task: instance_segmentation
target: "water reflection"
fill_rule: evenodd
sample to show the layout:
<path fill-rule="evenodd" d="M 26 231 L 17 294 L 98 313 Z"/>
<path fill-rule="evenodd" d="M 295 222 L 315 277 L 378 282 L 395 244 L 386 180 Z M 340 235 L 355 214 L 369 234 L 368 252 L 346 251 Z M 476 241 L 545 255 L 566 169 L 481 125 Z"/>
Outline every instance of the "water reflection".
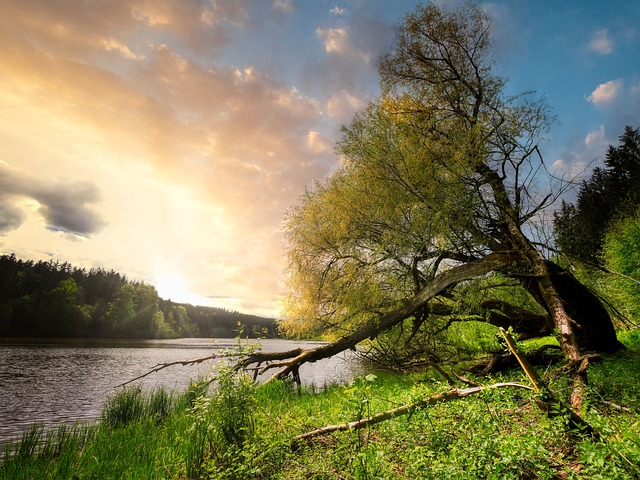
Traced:
<path fill-rule="evenodd" d="M 25 340 L 7 339 L 0 341 L 0 444 L 19 433 L 32 423 L 56 424 L 61 421 L 89 420 L 97 417 L 106 398 L 114 392 L 114 387 L 147 372 L 159 364 L 205 357 L 218 350 L 235 347 L 235 339 L 209 340 L 205 339 L 150 340 L 146 341 L 56 340 Z M 304 384 L 322 387 L 327 384 L 346 382 L 363 371 L 350 351 L 335 357 L 303 366 L 299 371 Z M 161 385 L 168 389 L 182 390 L 190 380 L 210 373 L 215 360 L 187 367 L 174 366 L 152 374 L 134 383 L 147 390 Z M 282 351 L 297 348 L 309 348 L 318 343 L 281 340 L 261 340 L 262 351 Z"/>

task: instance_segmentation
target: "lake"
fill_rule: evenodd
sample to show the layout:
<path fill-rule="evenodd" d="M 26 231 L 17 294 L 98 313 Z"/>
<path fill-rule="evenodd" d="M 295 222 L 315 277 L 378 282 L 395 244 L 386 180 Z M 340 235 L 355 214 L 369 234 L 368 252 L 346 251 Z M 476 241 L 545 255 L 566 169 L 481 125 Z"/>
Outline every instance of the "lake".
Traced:
<path fill-rule="evenodd" d="M 6 443 L 7 439 L 18 435 L 34 422 L 52 426 L 63 421 L 92 420 L 98 417 L 106 398 L 114 393 L 115 387 L 149 371 L 159 364 L 205 357 L 218 350 L 230 348 L 238 344 L 236 339 L 218 339 L 187 338 L 167 340 L 81 340 L 55 339 L 0 339 L 0 445 Z M 332 358 L 301 366 L 300 373 L 303 384 L 323 387 L 329 384 L 347 382 L 364 371 L 352 352 L 348 351 Z M 162 386 L 170 390 L 183 390 L 191 380 L 210 373 L 216 359 L 192 366 L 172 366 L 132 383 L 146 389 Z M 293 341 L 277 339 L 260 340 L 262 351 L 276 352 L 299 348 L 310 348 L 321 344 L 315 342 Z"/>

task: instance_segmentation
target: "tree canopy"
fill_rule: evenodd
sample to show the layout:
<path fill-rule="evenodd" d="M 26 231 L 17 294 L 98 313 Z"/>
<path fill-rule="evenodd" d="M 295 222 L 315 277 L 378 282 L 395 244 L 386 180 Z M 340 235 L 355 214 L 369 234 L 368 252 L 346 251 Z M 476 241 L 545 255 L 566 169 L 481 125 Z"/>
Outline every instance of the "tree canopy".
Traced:
<path fill-rule="evenodd" d="M 381 59 L 379 68 L 382 94 L 356 115 L 337 146 L 343 164 L 334 175 L 307 191 L 287 215 L 285 225 L 289 258 L 289 297 L 284 327 L 291 333 L 323 333 L 335 337 L 365 330 L 363 326 L 384 323 L 393 312 L 404 311 L 412 322 L 414 332 L 438 323 L 445 327 L 465 316 L 470 278 L 463 274 L 409 313 L 404 307 L 450 270 L 475 264 L 492 255 L 507 254 L 509 259 L 493 266 L 491 275 L 482 267 L 474 277 L 483 283 L 484 314 L 475 310 L 474 318 L 488 318 L 491 309 L 526 297 L 524 308 L 537 302 L 537 310 L 529 313 L 547 315 L 568 358 L 579 358 L 584 350 L 615 350 L 620 347 L 607 312 L 596 298 L 570 274 L 545 258 L 545 248 L 532 240 L 539 214 L 562 192 L 553 189 L 536 143 L 549 126 L 548 106 L 533 94 L 507 95 L 505 79 L 496 74 L 490 40 L 491 20 L 477 4 L 467 3 L 453 12 L 429 3 L 407 15 L 393 49 Z M 518 293 L 504 297 L 505 285 Z M 501 285 L 503 292 L 489 287 Z"/>

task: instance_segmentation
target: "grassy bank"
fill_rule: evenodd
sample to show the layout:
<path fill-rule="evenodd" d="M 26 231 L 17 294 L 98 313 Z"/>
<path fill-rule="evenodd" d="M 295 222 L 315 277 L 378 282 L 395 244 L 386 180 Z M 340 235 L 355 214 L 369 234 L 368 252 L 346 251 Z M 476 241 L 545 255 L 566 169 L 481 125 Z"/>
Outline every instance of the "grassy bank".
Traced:
<path fill-rule="evenodd" d="M 568 478 L 632 479 L 640 476 L 640 331 L 629 331 L 619 335 L 630 350 L 608 357 L 601 364 L 591 365 L 588 401 L 582 416 L 601 433 L 598 440 L 567 431 L 563 414 L 550 419 L 535 406 L 535 392 L 501 388 L 455 401 L 438 404 L 369 428 L 318 436 L 303 442 L 293 442 L 296 435 L 324 426 L 359 419 L 451 388 L 432 371 L 405 375 L 380 374 L 358 379 L 349 386 L 337 386 L 320 393 L 309 390 L 298 393 L 288 384 L 277 382 L 257 387 L 227 371 L 221 373 L 220 388 L 213 393 L 204 382 L 196 382 L 182 394 L 169 394 L 161 390 L 146 394 L 134 389 L 120 391 L 105 407 L 101 421 L 92 426 L 65 426 L 49 431 L 36 427 L 4 453 L 0 474 L 2 479 L 111 479 L 262 478 L 289 479 Z M 552 368 L 542 372 L 554 391 L 566 396 L 569 390 L 563 373 Z M 520 370 L 498 378 L 476 380 L 485 384 L 501 381 L 527 382 Z"/>

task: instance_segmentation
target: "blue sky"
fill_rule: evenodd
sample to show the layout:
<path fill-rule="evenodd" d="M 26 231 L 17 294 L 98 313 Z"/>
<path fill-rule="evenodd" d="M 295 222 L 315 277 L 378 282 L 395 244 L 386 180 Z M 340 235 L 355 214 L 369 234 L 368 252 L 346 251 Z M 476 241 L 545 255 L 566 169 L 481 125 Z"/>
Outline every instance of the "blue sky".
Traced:
<path fill-rule="evenodd" d="M 56 258 L 84 267 L 103 266 L 156 285 L 163 297 L 276 316 L 285 291 L 281 222 L 285 211 L 313 181 L 325 179 L 339 164 L 333 149 L 341 126 L 378 93 L 376 59 L 392 44 L 395 28 L 419 2 L 404 0 L 4 0 L 0 20 L 0 252 L 38 260 Z M 498 72 L 508 78 L 510 94 L 532 89 L 545 96 L 557 119 L 541 144 L 546 163 L 570 178 L 602 160 L 608 144 L 615 144 L 625 125 L 640 126 L 640 2 L 633 0 L 596 1 L 500 0 L 480 3 L 491 14 Z M 457 1 L 441 1 L 441 5 L 455 6 Z"/>

